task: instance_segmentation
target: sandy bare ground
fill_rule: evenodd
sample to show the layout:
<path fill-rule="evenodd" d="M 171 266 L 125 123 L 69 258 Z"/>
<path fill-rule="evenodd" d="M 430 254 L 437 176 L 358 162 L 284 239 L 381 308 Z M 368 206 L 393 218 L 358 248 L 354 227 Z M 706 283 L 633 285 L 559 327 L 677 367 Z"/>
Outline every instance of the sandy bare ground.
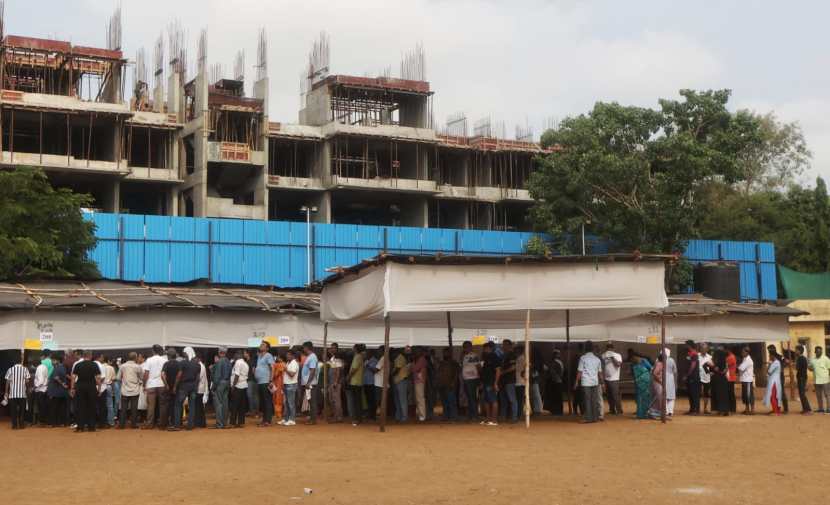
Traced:
<path fill-rule="evenodd" d="M 813 501 L 827 492 L 830 415 L 803 416 L 792 413 L 786 416 L 679 417 L 664 426 L 654 421 L 637 421 L 628 416 L 593 425 L 579 425 L 574 418 L 543 418 L 527 429 L 522 425 L 485 426 L 440 424 L 392 426 L 382 435 L 373 424 L 354 427 L 350 424 L 259 428 L 250 423 L 245 429 L 220 431 L 208 429 L 177 433 L 131 430 L 77 434 L 67 429 L 32 428 L 13 432 L 5 421 L 0 428 L 0 504 L 40 503 L 45 504 L 242 504 L 308 503 L 313 504 L 617 504 L 720 503 L 741 504 L 792 503 L 797 498 Z"/>

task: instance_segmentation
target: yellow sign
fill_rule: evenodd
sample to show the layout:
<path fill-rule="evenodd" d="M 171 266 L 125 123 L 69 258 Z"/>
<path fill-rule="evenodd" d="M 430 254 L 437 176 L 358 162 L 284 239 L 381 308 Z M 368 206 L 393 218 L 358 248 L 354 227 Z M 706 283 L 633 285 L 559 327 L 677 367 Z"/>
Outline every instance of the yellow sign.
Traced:
<path fill-rule="evenodd" d="M 34 339 L 24 339 L 24 350 L 42 350 L 41 344 L 42 344 L 39 338 Z"/>
<path fill-rule="evenodd" d="M 474 346 L 484 345 L 488 340 L 486 335 L 477 335 L 473 336 L 471 341 Z"/>
<path fill-rule="evenodd" d="M 646 343 L 651 344 L 659 344 L 660 340 L 659 336 L 655 335 L 649 335 L 648 337 L 647 335 Z"/>
<path fill-rule="evenodd" d="M 278 341 L 277 337 L 273 336 L 267 336 L 263 338 L 263 341 L 267 342 L 270 346 L 276 346 L 278 345 Z"/>

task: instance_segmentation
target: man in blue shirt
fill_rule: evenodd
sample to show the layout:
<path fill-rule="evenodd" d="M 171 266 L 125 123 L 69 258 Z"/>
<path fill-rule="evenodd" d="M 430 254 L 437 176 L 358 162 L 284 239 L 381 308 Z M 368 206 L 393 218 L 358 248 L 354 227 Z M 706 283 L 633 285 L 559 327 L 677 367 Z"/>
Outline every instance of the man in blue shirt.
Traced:
<path fill-rule="evenodd" d="M 270 354 L 270 344 L 266 341 L 262 341 L 259 347 L 258 357 L 254 371 L 254 375 L 256 382 L 259 405 L 261 409 L 262 419 L 258 426 L 262 427 L 266 427 L 271 425 L 273 414 L 273 401 L 271 392 L 269 390 L 269 384 L 271 383 L 273 366 L 275 360 L 272 354 Z"/>
<path fill-rule="evenodd" d="M 301 370 L 301 383 L 304 393 L 309 405 L 309 419 L 307 424 L 316 424 L 316 417 L 318 401 L 317 398 L 317 386 L 318 376 L 317 372 L 318 366 L 318 359 L 315 353 L 311 342 L 305 342 L 303 345 L 303 352 L 306 357 Z"/>
<path fill-rule="evenodd" d="M 211 386 L 213 394 L 213 401 L 216 417 L 215 429 L 225 429 L 228 419 L 228 399 L 230 383 L 231 365 L 226 355 L 228 350 L 221 346 L 218 351 L 218 358 L 212 367 L 211 382 Z"/>

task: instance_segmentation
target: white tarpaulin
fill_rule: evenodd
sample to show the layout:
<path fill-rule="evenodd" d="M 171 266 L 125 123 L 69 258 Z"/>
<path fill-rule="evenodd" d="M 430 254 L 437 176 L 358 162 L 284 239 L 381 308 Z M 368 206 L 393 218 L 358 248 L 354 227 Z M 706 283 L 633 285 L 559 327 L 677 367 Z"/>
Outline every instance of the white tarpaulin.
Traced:
<path fill-rule="evenodd" d="M 328 283 L 324 288 L 321 297 L 321 320 L 326 321 L 382 321 L 385 315 L 390 315 L 393 326 L 439 328 L 447 326 L 446 314 L 450 311 L 453 328 L 517 329 L 525 326 L 526 310 L 531 310 L 531 326 L 535 328 L 556 328 L 565 326 L 565 311 L 570 310 L 570 324 L 575 326 L 599 323 L 629 317 L 665 307 L 668 303 L 664 288 L 664 263 L 660 261 L 568 262 L 546 263 L 468 264 L 410 264 L 387 261 Z"/>
<path fill-rule="evenodd" d="M 323 342 L 323 324 L 316 313 L 292 315 L 253 311 L 237 312 L 215 312 L 160 309 L 151 311 L 99 311 L 69 312 L 65 311 L 11 312 L 0 316 L 0 349 L 21 349 L 26 341 L 36 341 L 45 335 L 43 328 L 48 328 L 49 341 L 44 341 L 41 347 L 59 350 L 89 348 L 98 350 L 119 349 L 146 349 L 155 344 L 214 348 L 220 346 L 240 348 L 269 337 L 286 345 L 297 345 L 309 340 L 319 347 Z M 721 314 L 723 315 L 666 317 L 667 342 L 676 344 L 688 340 L 732 343 L 776 341 L 788 338 L 788 315 Z M 649 315 L 642 315 L 607 323 L 574 327 L 570 329 L 571 341 L 592 341 L 657 342 L 660 334 L 660 318 Z M 372 348 L 384 343 L 384 323 L 370 320 L 329 323 L 327 340 L 347 347 L 360 342 Z M 393 327 L 390 331 L 390 345 L 397 348 L 406 345 L 446 346 L 448 341 L 446 328 Z M 453 331 L 454 345 L 466 340 L 499 342 L 505 338 L 524 340 L 524 329 L 484 328 L 458 328 Z M 565 328 L 531 328 L 530 339 L 536 342 L 565 342 Z"/>

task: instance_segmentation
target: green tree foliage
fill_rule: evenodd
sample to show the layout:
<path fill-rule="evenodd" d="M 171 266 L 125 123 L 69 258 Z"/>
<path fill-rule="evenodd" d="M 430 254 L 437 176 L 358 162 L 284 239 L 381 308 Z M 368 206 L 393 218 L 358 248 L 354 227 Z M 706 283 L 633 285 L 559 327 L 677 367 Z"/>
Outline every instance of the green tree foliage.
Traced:
<path fill-rule="evenodd" d="M 589 113 L 564 120 L 558 129 L 546 131 L 541 144 L 555 150 L 542 160 L 541 170 L 531 176 L 529 189 L 538 202 L 530 212 L 536 228 L 557 235 L 568 233 L 575 237 L 583 222 L 592 233 L 610 242 L 615 250 L 639 249 L 645 252 L 671 252 L 684 249 L 683 239 L 695 238 L 774 241 L 780 263 L 801 271 L 827 271 L 830 254 L 830 210 L 825 182 L 819 178 L 813 190 L 795 184 L 812 157 L 797 123 L 780 123 L 773 114 L 760 114 L 743 110 L 732 113 L 726 108 L 730 94 L 727 90 L 699 92 L 682 90 L 682 100 L 659 100 L 659 110 L 599 103 Z"/>
<path fill-rule="evenodd" d="M 705 197 L 707 209 L 699 226 L 700 237 L 710 239 L 753 240 L 774 242 L 776 249 L 777 262 L 800 272 L 821 272 L 828 271 L 830 252 L 829 228 L 830 214 L 826 184 L 820 176 L 816 182 L 816 187 L 812 189 L 793 184 L 785 191 L 768 189 L 745 193 L 743 189 L 720 184 L 712 184 L 707 189 Z"/>
<path fill-rule="evenodd" d="M 610 241 L 614 250 L 640 250 L 644 252 L 669 252 L 684 249 L 684 240 L 693 237 L 703 208 L 700 192 L 707 181 L 722 180 L 731 184 L 744 179 L 740 153 L 745 149 L 758 125 L 748 117 L 737 118 L 725 108 L 731 93 L 727 90 L 698 92 L 681 90 L 682 100 L 660 100 L 660 110 L 598 102 L 590 113 L 564 120 L 558 129 L 546 132 L 541 140 L 545 147 L 556 147 L 542 162 L 541 168 L 531 176 L 529 187 L 531 194 L 538 202 L 531 211 L 531 218 L 539 229 L 555 233 L 569 232 L 575 236 L 580 224 L 587 223 L 592 233 Z"/>
<path fill-rule="evenodd" d="M 0 170 L 0 279 L 9 280 L 32 278 L 63 278 L 67 277 L 90 278 L 98 276 L 97 268 L 87 257 L 86 252 L 95 245 L 94 225 L 82 217 L 81 208 L 90 205 L 92 199 L 87 195 L 76 194 L 67 189 L 53 189 L 42 170 L 31 168 L 20 168 L 13 170 Z"/>

